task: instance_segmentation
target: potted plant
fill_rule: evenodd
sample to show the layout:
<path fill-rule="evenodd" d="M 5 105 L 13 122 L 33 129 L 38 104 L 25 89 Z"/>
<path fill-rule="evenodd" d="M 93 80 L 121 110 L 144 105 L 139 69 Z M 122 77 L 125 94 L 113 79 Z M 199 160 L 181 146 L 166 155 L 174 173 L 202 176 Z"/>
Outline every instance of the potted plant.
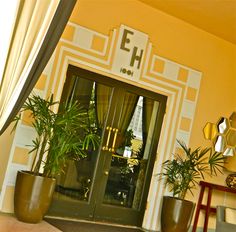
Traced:
<path fill-rule="evenodd" d="M 45 100 L 39 96 L 33 95 L 27 99 L 22 108 L 19 115 L 15 118 L 16 124 L 20 120 L 22 112 L 29 111 L 32 118 L 32 125 L 36 132 L 36 136 L 32 141 L 32 149 L 29 153 L 34 155 L 32 166 L 30 171 L 18 171 L 15 189 L 14 204 L 16 217 L 20 220 L 25 222 L 34 223 L 41 221 L 47 210 L 50 204 L 54 190 L 56 181 L 55 177 L 60 174 L 64 170 L 67 161 L 71 159 L 78 160 L 82 157 L 86 156 L 86 150 L 91 149 L 95 149 L 99 143 L 99 137 L 96 132 L 96 127 L 89 124 L 89 114 L 86 110 L 81 108 L 76 101 L 64 103 L 61 104 L 57 113 L 53 111 L 53 107 L 57 106 L 60 103 L 53 101 L 53 94 L 49 99 Z"/>
<path fill-rule="evenodd" d="M 173 160 L 166 160 L 163 164 L 163 171 L 159 174 L 161 178 L 164 178 L 164 182 L 166 187 L 168 187 L 169 191 L 173 193 L 173 196 L 163 196 L 163 202 L 161 216 L 161 226 L 162 232 L 187 232 L 190 226 L 192 217 L 194 210 L 195 204 L 190 201 L 184 200 L 187 191 L 190 191 L 193 195 L 192 189 L 196 187 L 201 179 L 204 179 L 204 174 L 216 175 L 219 170 L 220 173 L 220 168 L 223 167 L 224 158 L 221 153 L 213 151 L 211 148 L 206 148 L 202 149 L 199 147 L 194 150 L 186 146 L 186 144 L 178 140 L 178 144 L 179 144 L 183 154 L 175 154 Z"/>

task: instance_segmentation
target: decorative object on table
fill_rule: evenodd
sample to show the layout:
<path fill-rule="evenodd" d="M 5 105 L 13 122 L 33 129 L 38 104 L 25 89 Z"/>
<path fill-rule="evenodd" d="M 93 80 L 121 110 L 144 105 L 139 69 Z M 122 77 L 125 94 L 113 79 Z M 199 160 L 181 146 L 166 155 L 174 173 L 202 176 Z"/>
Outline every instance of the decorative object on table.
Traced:
<path fill-rule="evenodd" d="M 236 189 L 236 173 L 232 173 L 234 174 L 229 174 L 226 179 L 226 183 L 228 187 Z"/>
<path fill-rule="evenodd" d="M 64 169 L 68 160 L 78 160 L 82 157 L 85 157 L 88 149 L 92 150 L 96 148 L 99 142 L 99 137 L 89 123 L 88 112 L 80 107 L 77 102 L 68 102 L 60 105 L 58 113 L 55 113 L 52 108 L 58 105 L 60 103 L 53 101 L 53 95 L 47 100 L 45 100 L 39 96 L 33 95 L 28 98 L 21 109 L 20 114 L 26 111 L 29 112 L 33 120 L 32 125 L 36 132 L 36 136 L 32 141 L 32 150 L 29 152 L 34 154 L 32 166 L 30 171 L 19 171 L 17 175 L 14 200 L 15 214 L 19 220 L 30 223 L 36 223 L 41 221 L 49 206 L 51 201 L 55 186 L 55 177 L 61 173 Z M 21 117 L 20 115 L 15 118 L 16 125 Z"/>
<path fill-rule="evenodd" d="M 202 149 L 199 147 L 194 150 L 186 146 L 186 144 L 178 140 L 179 145 L 183 154 L 175 154 L 174 159 L 166 160 L 163 164 L 163 171 L 159 174 L 161 179 L 164 178 L 165 186 L 168 187 L 169 191 L 173 193 L 173 197 L 167 196 L 163 196 L 163 203 L 161 217 L 161 224 L 162 232 L 187 232 L 190 226 L 192 217 L 194 210 L 195 206 L 193 202 L 184 200 L 187 191 L 190 191 L 192 194 L 192 190 L 204 176 L 205 174 L 216 175 L 222 166 L 224 162 L 224 158 L 221 153 L 213 151 L 211 148 L 206 148 Z"/>

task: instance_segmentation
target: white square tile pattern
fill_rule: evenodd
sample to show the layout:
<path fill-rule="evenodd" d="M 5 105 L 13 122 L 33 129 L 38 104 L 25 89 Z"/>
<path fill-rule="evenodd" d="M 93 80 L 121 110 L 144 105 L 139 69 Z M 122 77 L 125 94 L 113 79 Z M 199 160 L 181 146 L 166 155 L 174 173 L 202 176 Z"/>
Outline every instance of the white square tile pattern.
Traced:
<path fill-rule="evenodd" d="M 186 143 L 184 144 L 189 144 L 190 134 L 190 133 L 179 130 L 178 131 L 176 135 L 176 139 L 180 140 L 184 142 Z"/>
<path fill-rule="evenodd" d="M 182 117 L 192 118 L 194 117 L 195 109 L 195 103 L 193 102 L 184 100 L 183 102 L 181 116 L 182 114 Z"/>
<path fill-rule="evenodd" d="M 16 133 L 15 138 L 15 142 L 16 144 L 21 146 L 30 145 L 32 144 L 32 139 L 35 138 L 35 132 L 33 128 L 28 126 L 20 125 L 17 130 L 21 131 L 19 132 L 21 133 Z"/>
<path fill-rule="evenodd" d="M 167 60 L 166 59 L 165 64 L 163 75 L 167 78 L 173 80 L 177 80 L 178 75 L 179 71 L 179 65 L 173 62 Z"/>
<path fill-rule="evenodd" d="M 78 47 L 88 50 L 90 50 L 93 37 L 93 33 L 89 30 L 85 30 L 87 29 L 81 27 L 77 27 L 75 31 L 74 38 L 74 42 Z"/>
<path fill-rule="evenodd" d="M 189 72 L 187 84 L 188 86 L 193 88 L 198 89 L 200 88 L 200 85 L 202 73 L 197 71 L 191 70 L 189 70 Z"/>

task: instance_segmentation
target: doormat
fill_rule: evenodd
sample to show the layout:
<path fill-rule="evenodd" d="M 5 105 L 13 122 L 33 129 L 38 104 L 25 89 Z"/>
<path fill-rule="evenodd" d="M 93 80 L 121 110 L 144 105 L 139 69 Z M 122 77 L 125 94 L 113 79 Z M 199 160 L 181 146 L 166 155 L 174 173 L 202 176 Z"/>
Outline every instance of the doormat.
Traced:
<path fill-rule="evenodd" d="M 64 232 L 140 232 L 144 231 L 144 230 L 137 228 L 131 228 L 123 227 L 115 225 L 115 226 L 109 224 L 109 225 L 92 223 L 88 222 L 63 220 L 61 219 L 48 218 L 44 218 L 45 222 L 46 221 L 55 227 L 63 231 Z"/>

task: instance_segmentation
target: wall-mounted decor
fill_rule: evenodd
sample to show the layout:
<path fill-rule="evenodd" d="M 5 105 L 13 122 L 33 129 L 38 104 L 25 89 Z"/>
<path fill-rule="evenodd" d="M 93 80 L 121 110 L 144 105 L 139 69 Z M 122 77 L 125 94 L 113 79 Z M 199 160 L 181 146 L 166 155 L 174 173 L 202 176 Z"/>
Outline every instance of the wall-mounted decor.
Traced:
<path fill-rule="evenodd" d="M 230 171 L 236 172 L 236 112 L 233 112 L 229 118 L 225 117 L 220 117 L 216 123 L 207 122 L 203 130 L 204 135 L 205 139 L 210 140 L 215 151 L 220 152 L 222 152 L 223 156 L 227 157 L 225 161 L 225 168 Z"/>
<path fill-rule="evenodd" d="M 214 149 L 218 152 L 222 152 L 224 156 L 232 156 L 235 154 L 236 150 L 236 112 L 233 112 L 231 116 L 228 118 L 224 117 L 220 117 L 218 121 L 214 123 L 207 122 L 203 130 L 205 139 L 211 140 L 213 144 Z"/>
<path fill-rule="evenodd" d="M 121 25 L 119 31 L 118 40 L 116 45 L 113 63 L 112 68 L 112 72 L 113 74 L 125 77 L 129 77 L 132 79 L 139 79 L 141 74 L 142 66 L 144 62 L 144 58 L 147 46 L 148 40 L 148 35 L 145 34 L 139 31 L 133 29 L 124 25 Z"/>

